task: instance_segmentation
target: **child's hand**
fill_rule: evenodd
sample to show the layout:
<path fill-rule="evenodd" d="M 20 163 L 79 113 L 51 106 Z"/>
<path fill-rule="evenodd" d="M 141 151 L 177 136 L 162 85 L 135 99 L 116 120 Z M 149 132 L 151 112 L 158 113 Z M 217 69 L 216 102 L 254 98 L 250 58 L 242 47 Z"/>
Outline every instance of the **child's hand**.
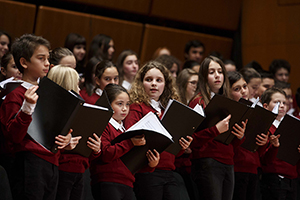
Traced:
<path fill-rule="evenodd" d="M 36 85 L 34 86 L 32 86 L 28 89 L 26 91 L 24 95 L 25 99 L 28 103 L 35 104 L 36 104 L 38 97 L 37 93 L 36 92 L 37 88 L 38 90 L 38 86 Z"/>
<path fill-rule="evenodd" d="M 69 150 L 72 150 L 76 147 L 79 142 L 79 141 L 82 137 L 83 136 L 79 136 L 75 137 L 72 137 L 69 144 L 63 149 Z"/>
<path fill-rule="evenodd" d="M 233 129 L 232 134 L 234 134 L 238 139 L 242 139 L 244 136 L 245 131 L 247 122 L 248 122 L 248 119 L 246 119 L 245 123 L 243 120 L 242 123 L 243 127 L 241 127 L 237 124 L 236 123 L 233 127 L 234 131 Z"/>
<path fill-rule="evenodd" d="M 257 135 L 256 140 L 256 144 L 260 146 L 262 146 L 266 144 L 268 140 L 269 132 L 267 135 L 263 133 L 259 134 L 261 135 Z"/>
<path fill-rule="evenodd" d="M 93 153 L 99 153 L 101 148 L 101 137 L 98 137 L 97 134 L 94 133 L 93 135 L 95 138 L 96 139 L 90 138 L 92 137 L 89 137 L 89 141 L 87 141 L 87 146 L 95 152 Z"/>
<path fill-rule="evenodd" d="M 270 143 L 275 147 L 279 147 L 280 145 L 279 140 L 280 134 L 276 135 L 278 136 L 272 135 L 270 137 Z"/>
<path fill-rule="evenodd" d="M 154 149 L 153 148 L 153 152 L 150 150 L 147 151 L 146 156 L 148 158 L 149 164 L 148 162 L 149 167 L 152 167 L 153 168 L 157 166 L 159 162 L 160 158 L 160 154 Z"/>
<path fill-rule="evenodd" d="M 183 150 L 187 149 L 190 145 L 193 140 L 194 139 L 190 136 L 187 136 L 187 139 L 189 140 L 187 140 L 182 137 L 179 139 L 179 144 L 181 145 L 182 149 Z"/>
<path fill-rule="evenodd" d="M 74 130 L 70 129 L 68 134 L 66 136 L 60 135 L 59 135 L 55 137 L 56 141 L 54 142 L 58 145 L 58 149 L 62 149 L 66 147 L 69 144 L 72 137 L 71 132 Z"/>
<path fill-rule="evenodd" d="M 135 147 L 136 146 L 142 146 L 146 144 L 146 141 L 144 135 L 140 135 L 138 136 L 132 137 L 131 140 Z"/>
<path fill-rule="evenodd" d="M 229 128 L 229 121 L 231 117 L 231 115 L 228 115 L 227 117 L 220 121 L 216 124 L 216 127 L 220 133 L 222 133 L 226 132 Z"/>

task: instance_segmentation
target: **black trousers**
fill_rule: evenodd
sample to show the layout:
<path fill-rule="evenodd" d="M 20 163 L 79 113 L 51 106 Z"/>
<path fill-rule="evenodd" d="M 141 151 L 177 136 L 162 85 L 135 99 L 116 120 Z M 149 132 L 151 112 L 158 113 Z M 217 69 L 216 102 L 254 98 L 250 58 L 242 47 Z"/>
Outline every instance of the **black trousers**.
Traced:
<path fill-rule="evenodd" d="M 163 170 L 157 170 L 157 168 L 154 172 L 150 173 L 138 173 L 135 175 L 136 179 L 136 181 L 134 185 L 135 195 L 136 193 L 137 200 L 179 200 L 180 198 L 179 188 L 176 180 L 174 176 L 174 172 L 173 171 Z"/>
<path fill-rule="evenodd" d="M 258 174 L 239 172 L 235 172 L 235 182 L 234 191 L 233 200 L 256 200 L 257 198 L 257 194 L 258 178 Z"/>
<path fill-rule="evenodd" d="M 228 165 L 221 163 L 217 161 L 212 158 L 203 158 L 192 161 L 192 176 L 198 188 L 199 194 L 201 200 L 232 200 L 233 196 L 234 182 L 234 172 L 233 165 Z"/>
<path fill-rule="evenodd" d="M 297 196 L 297 191 L 296 187 L 297 187 L 296 179 L 281 178 L 276 174 L 264 174 L 262 175 L 261 186 L 262 200 L 296 200 Z"/>
<path fill-rule="evenodd" d="M 0 164 L 0 196 L 1 194 L 0 199 L 11 200 L 12 200 L 12 196 L 10 188 L 9 182 L 6 171 Z"/>
<path fill-rule="evenodd" d="M 93 196 L 95 200 L 135 200 L 135 196 L 132 188 L 126 185 L 118 183 L 110 182 L 100 182 L 91 186 Z"/>
<path fill-rule="evenodd" d="M 56 200 L 80 200 L 82 199 L 83 189 L 83 173 L 76 173 L 61 171 L 59 171 L 59 178 L 58 187 L 57 191 Z"/>
<path fill-rule="evenodd" d="M 16 154 L 14 169 L 14 174 L 12 186 L 12 192 L 14 200 L 55 200 L 57 190 L 58 180 L 58 167 L 42 159 L 30 152 L 21 152 Z"/>

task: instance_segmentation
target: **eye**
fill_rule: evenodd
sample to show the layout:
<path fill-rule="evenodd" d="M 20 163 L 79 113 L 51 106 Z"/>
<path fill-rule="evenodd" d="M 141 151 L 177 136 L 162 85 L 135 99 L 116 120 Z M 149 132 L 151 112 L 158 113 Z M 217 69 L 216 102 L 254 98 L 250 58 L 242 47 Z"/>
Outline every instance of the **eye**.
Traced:
<path fill-rule="evenodd" d="M 235 91 L 236 92 L 240 91 L 240 87 L 236 87 L 232 89 Z"/>
<path fill-rule="evenodd" d="M 104 78 L 105 81 L 110 81 L 112 79 L 109 77 Z"/>
<path fill-rule="evenodd" d="M 163 80 L 159 78 L 160 79 L 155 80 L 158 82 L 162 82 Z"/>
<path fill-rule="evenodd" d="M 145 78 L 145 81 L 150 82 L 153 80 L 150 78 Z"/>
<path fill-rule="evenodd" d="M 114 79 L 116 82 L 119 78 L 120 77 L 115 77 Z"/>

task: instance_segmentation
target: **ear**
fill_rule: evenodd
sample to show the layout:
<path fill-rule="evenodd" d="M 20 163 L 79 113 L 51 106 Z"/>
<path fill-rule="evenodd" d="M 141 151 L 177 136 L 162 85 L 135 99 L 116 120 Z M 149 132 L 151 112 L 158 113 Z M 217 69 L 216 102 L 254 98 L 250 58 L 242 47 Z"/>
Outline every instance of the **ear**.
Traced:
<path fill-rule="evenodd" d="M 97 77 L 95 77 L 95 82 L 97 86 L 100 86 L 100 79 Z"/>
<path fill-rule="evenodd" d="M 1 67 L 1 71 L 2 75 L 6 77 L 6 71 L 4 67 Z"/>
<path fill-rule="evenodd" d="M 266 103 L 264 103 L 263 106 L 266 110 L 268 108 L 268 104 Z"/>
<path fill-rule="evenodd" d="M 50 70 L 53 66 L 54 68 L 54 64 L 50 64 Z"/>
<path fill-rule="evenodd" d="M 189 55 L 186 53 L 185 52 L 184 56 L 186 60 L 188 59 Z"/>
<path fill-rule="evenodd" d="M 20 63 L 24 69 L 27 69 L 28 67 L 28 61 L 23 57 L 21 57 L 19 61 L 20 61 Z"/>

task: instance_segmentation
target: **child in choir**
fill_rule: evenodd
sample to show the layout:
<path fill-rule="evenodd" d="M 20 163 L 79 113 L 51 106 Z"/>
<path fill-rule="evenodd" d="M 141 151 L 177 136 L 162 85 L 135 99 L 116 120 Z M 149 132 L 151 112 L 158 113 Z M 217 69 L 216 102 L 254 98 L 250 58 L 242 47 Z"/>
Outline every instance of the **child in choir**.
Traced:
<path fill-rule="evenodd" d="M 61 47 L 58 47 L 51 51 L 50 52 L 49 63 L 50 61 L 50 69 L 55 66 L 60 64 L 66 66 L 70 67 L 74 69 L 76 68 L 76 60 L 74 55 L 69 49 Z"/>
<path fill-rule="evenodd" d="M 95 104 L 102 94 L 103 90 L 107 84 L 111 83 L 115 84 L 119 84 L 119 74 L 117 69 L 115 65 L 111 62 L 107 60 L 103 60 L 97 64 L 95 71 L 95 80 L 96 86 L 94 89 L 94 93 L 96 94 L 89 95 L 86 90 L 81 90 L 80 94 L 86 102 L 86 103 Z"/>
<path fill-rule="evenodd" d="M 160 117 L 162 117 L 165 107 L 170 99 L 180 99 L 175 88 L 175 84 L 173 78 L 168 69 L 161 64 L 155 61 L 153 61 L 145 64 L 139 71 L 137 75 L 130 91 L 131 102 L 129 114 L 125 120 L 125 127 L 128 128 L 140 120 L 145 115 L 150 112 L 156 113 Z M 173 173 L 175 167 L 174 163 L 175 159 L 174 155 L 165 151 L 160 154 L 160 160 L 158 165 L 153 169 L 142 169 L 144 170 L 155 171 L 151 173 L 147 172 L 142 173 L 138 173 L 135 175 L 136 179 L 135 188 L 137 199 L 150 200 L 167 199 L 174 200 L 179 199 L 179 195 L 178 186 Z M 180 138 L 179 142 L 182 148 L 181 155 L 184 150 L 188 148 L 193 138 L 187 135 L 187 139 Z"/>
<path fill-rule="evenodd" d="M 11 42 L 11 38 L 9 34 L 5 32 L 0 30 L 0 61 L 1 59 L 6 53 L 10 51 Z"/>
<path fill-rule="evenodd" d="M 74 55 L 76 59 L 76 68 L 75 68 L 78 73 L 83 74 L 85 71 L 84 65 L 86 53 L 86 40 L 83 36 L 76 33 L 70 33 L 66 38 L 65 42 L 64 47 L 69 49 Z"/>
<path fill-rule="evenodd" d="M 220 121 L 214 126 L 195 133 L 193 135 L 194 140 L 191 146 L 192 152 L 192 176 L 197 185 L 199 191 L 200 199 L 217 200 L 223 199 L 224 200 L 231 200 L 233 196 L 234 182 L 234 169 L 233 164 L 234 148 L 242 143 L 247 121 L 242 123 L 242 127 L 237 124 L 233 127 L 234 131 L 231 132 L 237 137 L 228 145 L 224 144 L 213 139 L 216 137 L 216 136 L 228 130 L 228 126 L 231 115 L 229 114 L 227 117 Z M 230 87 L 227 75 L 223 62 L 219 59 L 210 55 L 202 61 L 199 73 L 199 77 L 198 90 L 199 92 L 190 103 L 189 106 L 193 108 L 197 103 L 204 107 L 206 106 L 215 94 L 223 95 L 229 98 L 229 91 Z"/>
<path fill-rule="evenodd" d="M 133 190 L 133 184 L 135 180 L 134 176 L 119 158 L 136 146 L 142 146 L 146 144 L 146 141 L 144 137 L 134 137 L 112 145 L 111 141 L 125 131 L 122 120 L 128 115 L 130 100 L 129 95 L 126 89 L 121 86 L 114 84 L 108 84 L 105 88 L 107 95 L 114 113 L 101 137 L 102 143 L 102 153 L 100 157 L 92 160 L 90 169 L 92 182 L 91 181 L 92 189 L 92 193 L 95 199 L 96 200 L 131 200 L 136 199 Z M 149 163 L 149 167 L 154 167 L 158 164 L 159 158 L 159 154 L 155 149 L 153 153 L 149 150 L 145 156 L 147 156 Z"/>
<path fill-rule="evenodd" d="M 256 199 L 258 180 L 258 172 L 257 170 L 260 165 L 260 161 L 259 152 L 261 153 L 265 148 L 259 148 L 257 152 L 252 152 L 240 146 L 239 146 L 234 149 L 234 162 L 235 182 L 233 200 L 252 200 Z M 230 95 L 233 100 L 237 101 L 241 98 L 248 99 L 249 93 L 248 89 L 247 84 L 242 75 L 239 72 L 233 71 L 228 72 L 228 77 L 230 85 Z M 257 136 L 256 141 L 257 139 L 256 145 L 263 146 L 267 143 L 268 137 L 267 135 L 262 133 L 262 134 Z"/>
<path fill-rule="evenodd" d="M 38 79 L 45 76 L 48 72 L 50 63 L 48 61 L 50 45 L 48 41 L 41 37 L 28 34 L 25 34 L 16 40 L 12 47 L 12 53 L 16 64 L 21 73 L 23 73 L 23 79 L 24 83 L 7 95 L 0 109 L 0 116 L 1 126 L 5 139 L 9 142 L 13 144 L 13 149 L 16 154 L 14 174 L 15 178 L 13 181 L 12 192 L 14 199 L 55 199 L 58 181 L 58 165 L 60 152 L 54 154 L 37 143 L 26 133 L 32 119 L 31 115 L 34 111 L 35 106 L 39 97 L 35 92 L 38 88 L 37 84 Z M 70 149 L 74 148 L 70 142 L 71 136 L 71 129 L 66 136 L 58 135 L 55 142 L 58 146 L 58 150 L 67 147 Z"/>
<path fill-rule="evenodd" d="M 114 54 L 115 50 L 114 46 L 114 42 L 112 38 L 111 37 L 104 34 L 97 34 L 93 39 L 90 45 L 89 54 L 88 58 L 90 59 L 91 58 L 95 56 L 96 57 L 100 60 L 107 60 L 112 61 Z"/>
<path fill-rule="evenodd" d="M 273 110 L 274 106 L 278 103 L 280 103 L 277 117 L 274 121 L 273 124 L 269 130 L 270 134 L 270 145 L 262 156 L 261 160 L 262 164 L 262 173 L 261 188 L 262 198 L 267 200 L 272 199 L 284 199 L 295 200 L 297 195 L 296 187 L 297 169 L 297 165 L 294 166 L 286 162 L 281 160 L 276 157 L 280 143 L 280 133 L 276 137 L 274 134 L 286 112 L 287 108 L 287 100 L 285 92 L 283 90 L 276 88 L 271 88 L 266 90 L 263 94 L 261 98 L 262 103 L 264 108 L 268 110 Z"/>
<path fill-rule="evenodd" d="M 83 174 L 89 166 L 89 158 L 84 157 L 78 154 L 69 154 L 66 152 L 62 152 L 59 159 L 59 179 L 57 195 L 56 196 L 56 200 L 82 200 L 83 184 Z M 72 90 L 79 93 L 79 89 L 78 84 L 79 76 L 75 69 L 65 66 L 61 65 L 57 65 L 52 68 L 49 73 L 47 77 L 61 86 L 67 90 Z M 88 143 L 87 141 L 87 146 L 93 150 L 93 152 L 90 157 L 92 158 L 100 155 L 100 147 L 101 143 L 100 138 L 94 133 L 94 139 L 90 137 Z M 82 138 L 79 136 L 71 139 L 78 140 Z"/>
<path fill-rule="evenodd" d="M 13 57 L 11 53 L 6 53 L 2 58 L 0 64 L 1 62 L 1 71 L 0 82 L 4 80 L 9 78 L 14 77 L 15 80 L 19 80 L 22 79 L 22 75 L 15 64 Z"/>
<path fill-rule="evenodd" d="M 180 65 L 178 59 L 171 55 L 162 55 L 158 57 L 154 60 L 158 62 L 159 62 L 164 65 L 167 69 L 169 69 L 170 72 L 173 77 L 176 78 L 178 74 L 180 69 Z"/>
<path fill-rule="evenodd" d="M 244 79 L 247 83 L 249 91 L 249 100 L 252 102 L 254 102 L 258 96 L 258 90 L 260 86 L 262 80 L 260 74 L 253 68 L 244 68 L 240 70 L 240 72 L 244 78 Z"/>
<path fill-rule="evenodd" d="M 120 75 L 120 83 L 125 89 L 130 90 L 132 82 L 133 82 L 139 68 L 139 63 L 137 54 L 134 51 L 130 50 L 124 50 L 119 56 L 117 60 L 117 67 L 119 71 Z"/>

